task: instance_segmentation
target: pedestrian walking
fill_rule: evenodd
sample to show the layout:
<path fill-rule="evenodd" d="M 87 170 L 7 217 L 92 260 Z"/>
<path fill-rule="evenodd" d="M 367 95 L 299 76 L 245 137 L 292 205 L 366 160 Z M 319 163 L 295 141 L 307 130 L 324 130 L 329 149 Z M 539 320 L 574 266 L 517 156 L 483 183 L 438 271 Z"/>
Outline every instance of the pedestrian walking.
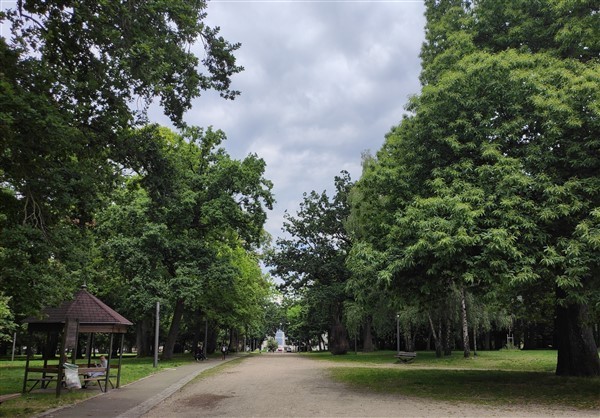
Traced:
<path fill-rule="evenodd" d="M 228 350 L 228 346 L 224 343 L 223 342 L 221 349 L 222 356 L 222 360 L 225 360 L 226 355 Z"/>

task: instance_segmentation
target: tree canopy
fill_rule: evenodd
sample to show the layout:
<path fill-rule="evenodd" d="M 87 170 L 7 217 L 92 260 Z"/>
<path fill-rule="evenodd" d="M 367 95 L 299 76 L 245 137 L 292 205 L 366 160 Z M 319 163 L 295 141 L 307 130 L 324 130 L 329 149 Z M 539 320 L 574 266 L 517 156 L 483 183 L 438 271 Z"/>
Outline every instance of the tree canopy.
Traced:
<path fill-rule="evenodd" d="M 0 12 L 0 22 L 9 33 L 0 39 L 0 268 L 2 307 L 8 305 L 10 312 L 2 312 L 2 321 L 17 321 L 37 313 L 42 306 L 56 306 L 84 283 L 137 322 L 139 349 L 146 352 L 141 340 L 154 303 L 160 299 L 171 324 L 166 356 L 173 352 L 179 321 L 195 314 L 211 320 L 211 329 L 227 326 L 241 328 L 261 316 L 258 310 L 270 292 L 270 284 L 260 270 L 256 250 L 262 242 L 266 211 L 272 207 L 271 183 L 264 178 L 265 162 L 253 154 L 240 161 L 234 160 L 221 148 L 224 132 L 187 126 L 185 116 L 193 100 L 206 90 L 217 91 L 224 99 L 233 99 L 240 93 L 231 87 L 232 77 L 241 70 L 233 53 L 241 46 L 219 36 L 219 28 L 206 25 L 206 1 L 183 1 L 99 2 L 23 0 Z M 156 100 L 179 132 L 172 132 L 149 123 L 147 109 Z M 227 318 L 228 324 L 217 324 L 218 313 Z"/>
<path fill-rule="evenodd" d="M 352 185 L 348 173 L 342 172 L 341 176 L 335 178 L 336 195 L 330 199 L 325 192 L 304 194 L 304 198 L 296 217 L 286 214 L 283 229 L 290 237 L 277 239 L 276 248 L 269 255 L 267 262 L 273 269 L 273 273 L 284 280 L 284 287 L 291 291 L 296 290 L 304 290 L 303 297 L 310 301 L 308 306 L 315 316 L 327 318 L 319 323 L 327 326 L 321 332 L 328 332 L 330 351 L 335 354 L 345 354 L 348 350 L 347 333 L 342 321 L 343 311 L 343 303 L 346 298 L 345 283 L 348 277 L 348 271 L 345 266 L 345 259 L 350 247 L 350 241 L 345 229 L 344 224 L 349 214 L 348 194 Z"/>
<path fill-rule="evenodd" d="M 598 205 L 598 133 L 600 86 L 597 44 L 572 34 L 575 29 L 579 34 L 597 31 L 597 10 L 586 4 L 573 4 L 568 13 L 564 2 L 533 3 L 516 1 L 501 6 L 494 2 L 428 1 L 427 41 L 423 47 L 422 93 L 409 104 L 410 114 L 389 134 L 376 159 L 368 164 L 357 186 L 362 196 L 354 205 L 359 233 L 354 254 L 353 273 L 358 274 L 370 260 L 381 283 L 431 304 L 433 296 L 453 287 L 483 295 L 542 283 L 556 292 L 555 307 L 558 320 L 558 374 L 598 375 L 600 371 L 597 352 L 587 320 L 587 305 L 597 300 L 597 259 L 592 263 L 595 219 Z M 468 337 L 467 322 L 463 292 L 463 336 Z M 539 16 L 551 23 L 547 26 L 537 24 Z"/>

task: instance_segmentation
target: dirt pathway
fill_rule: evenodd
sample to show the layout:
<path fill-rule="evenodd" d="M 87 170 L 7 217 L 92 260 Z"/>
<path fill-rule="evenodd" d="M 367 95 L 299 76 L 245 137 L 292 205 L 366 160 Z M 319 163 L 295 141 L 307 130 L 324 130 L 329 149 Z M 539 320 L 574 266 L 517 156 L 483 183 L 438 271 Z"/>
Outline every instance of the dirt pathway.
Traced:
<path fill-rule="evenodd" d="M 187 417 L 210 416 L 245 417 L 479 417 L 483 416 L 512 417 L 534 417 L 597 416 L 597 412 L 542 408 L 534 406 L 521 407 L 492 407 L 432 401 L 395 395 L 386 395 L 357 392 L 331 380 L 327 371 L 330 366 L 325 362 L 312 360 L 295 355 L 282 353 L 252 356 L 218 374 L 192 382 L 150 411 L 145 417 Z"/>

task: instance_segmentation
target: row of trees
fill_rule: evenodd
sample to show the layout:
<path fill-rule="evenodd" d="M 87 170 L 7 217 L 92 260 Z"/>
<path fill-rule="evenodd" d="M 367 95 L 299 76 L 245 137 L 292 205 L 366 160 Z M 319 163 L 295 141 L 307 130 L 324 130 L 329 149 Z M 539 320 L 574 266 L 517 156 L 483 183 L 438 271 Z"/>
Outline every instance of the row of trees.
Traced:
<path fill-rule="evenodd" d="M 332 353 L 346 353 L 348 346 L 345 329 L 339 327 L 343 319 L 353 335 L 361 324 L 367 348 L 371 343 L 370 333 L 376 322 L 400 316 L 408 350 L 412 348 L 418 323 L 427 325 L 439 356 L 450 351 L 453 329 L 458 328 L 465 356 L 469 357 L 470 338 L 477 338 L 478 330 L 507 329 L 515 319 L 528 321 L 533 327 L 553 316 L 554 346 L 558 348 L 557 375 L 600 375 L 600 363 L 592 328 L 599 320 L 600 294 L 600 141 L 600 16 L 597 4 L 575 1 L 563 2 L 427 0 L 426 41 L 422 49 L 421 95 L 411 98 L 408 115 L 386 137 L 385 143 L 375 156 L 364 155 L 362 177 L 354 186 L 346 176 L 336 179 L 336 195 L 331 199 L 315 193 L 306 196 L 296 217 L 288 216 L 284 229 L 291 237 L 280 240 L 271 260 L 275 273 L 282 277 L 288 290 L 303 289 L 304 306 L 326 315 Z"/>
<path fill-rule="evenodd" d="M 207 320 L 214 341 L 220 328 L 229 330 L 228 335 L 264 335 L 264 308 L 273 289 L 259 268 L 257 250 L 264 240 L 263 225 L 273 202 L 270 182 L 264 178 L 265 162 L 253 154 L 240 161 L 231 159 L 222 147 L 224 132 L 187 126 L 183 118 L 193 99 L 206 90 L 215 90 L 228 100 L 240 93 L 230 88 L 230 77 L 242 70 L 233 54 L 240 44 L 231 44 L 205 23 L 205 0 L 94 2 L 23 0 L 0 12 L 0 22 L 7 37 L 0 37 L 0 317 L 2 341 L 6 344 L 25 316 L 36 315 L 43 306 L 55 306 L 69 297 L 83 284 L 136 324 L 137 338 L 129 342 L 147 355 L 155 302 L 160 301 L 167 331 L 164 356 L 170 357 L 181 334 L 189 335 L 188 341 L 197 342 Z M 147 108 L 157 99 L 179 133 L 148 123 Z M 202 58 L 193 53 L 196 46 L 203 46 Z"/>

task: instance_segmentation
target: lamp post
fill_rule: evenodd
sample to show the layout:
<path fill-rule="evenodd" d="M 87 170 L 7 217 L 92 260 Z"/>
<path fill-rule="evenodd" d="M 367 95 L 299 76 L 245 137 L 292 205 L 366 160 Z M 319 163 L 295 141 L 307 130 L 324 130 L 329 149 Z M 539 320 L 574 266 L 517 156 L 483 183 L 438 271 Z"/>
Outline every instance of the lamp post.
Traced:
<path fill-rule="evenodd" d="M 397 327 L 396 331 L 397 341 L 397 354 L 401 353 L 400 352 L 399 347 L 400 349 L 400 343 L 399 326 L 399 314 L 397 314 L 396 317 L 396 323 Z"/>
<path fill-rule="evenodd" d="M 155 321 L 156 319 L 155 328 L 155 334 L 154 355 L 154 360 L 153 367 L 157 369 L 158 363 L 159 338 L 160 316 L 160 302 L 156 301 L 156 316 Z"/>

